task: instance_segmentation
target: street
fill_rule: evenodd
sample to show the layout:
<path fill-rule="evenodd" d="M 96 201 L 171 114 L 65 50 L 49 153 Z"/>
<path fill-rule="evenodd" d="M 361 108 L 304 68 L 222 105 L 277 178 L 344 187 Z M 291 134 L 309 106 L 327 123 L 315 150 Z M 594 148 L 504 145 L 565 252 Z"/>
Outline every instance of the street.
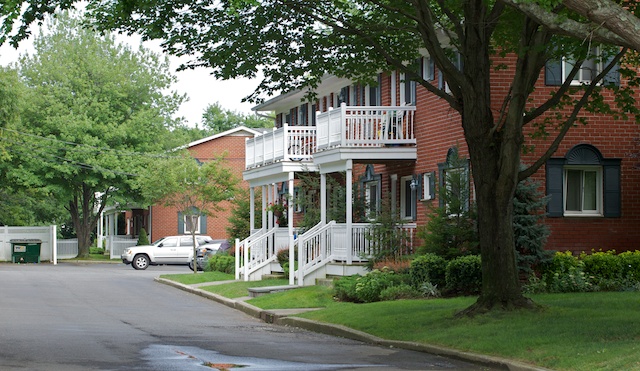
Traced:
<path fill-rule="evenodd" d="M 418 352 L 374 346 L 351 340 L 266 323 L 223 305 L 153 281 L 160 274 L 189 273 L 188 268 L 180 266 L 152 266 L 144 271 L 137 271 L 123 264 L 87 264 L 65 263 L 18 264 L 2 263 L 0 269 L 0 370 L 204 370 L 240 367 L 245 370 L 481 370 L 486 368 L 471 364 Z"/>

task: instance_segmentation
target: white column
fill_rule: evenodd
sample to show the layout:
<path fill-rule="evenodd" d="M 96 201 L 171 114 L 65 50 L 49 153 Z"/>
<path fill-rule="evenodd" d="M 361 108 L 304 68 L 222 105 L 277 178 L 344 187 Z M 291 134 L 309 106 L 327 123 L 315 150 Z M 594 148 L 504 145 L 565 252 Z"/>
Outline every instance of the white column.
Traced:
<path fill-rule="evenodd" d="M 255 228 L 255 193 L 254 189 L 251 185 L 249 190 L 250 192 L 250 234 L 252 233 Z"/>
<path fill-rule="evenodd" d="M 294 286 L 295 270 L 295 252 L 294 245 L 293 222 L 293 201 L 294 189 L 294 173 L 289 171 L 288 176 L 288 191 L 287 214 L 288 226 L 289 248 L 289 284 Z"/>
<path fill-rule="evenodd" d="M 327 195 L 326 178 L 326 174 L 322 173 L 320 178 L 321 182 L 320 187 L 320 210 L 321 214 L 320 216 L 321 220 L 321 224 L 324 225 L 327 223 L 326 217 L 327 215 Z"/>
<path fill-rule="evenodd" d="M 346 191 L 346 242 L 347 264 L 350 265 L 352 264 L 352 252 L 353 248 L 352 243 L 352 226 L 353 212 L 352 208 L 353 204 L 352 179 L 353 176 L 352 171 L 353 164 L 352 160 L 347 160 L 346 167 L 346 185 L 345 183 Z"/>

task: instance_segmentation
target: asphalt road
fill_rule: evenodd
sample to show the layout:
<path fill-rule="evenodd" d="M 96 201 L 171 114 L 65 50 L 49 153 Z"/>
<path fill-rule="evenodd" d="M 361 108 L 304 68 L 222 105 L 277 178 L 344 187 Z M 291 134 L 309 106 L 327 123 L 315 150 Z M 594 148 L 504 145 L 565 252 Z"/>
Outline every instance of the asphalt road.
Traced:
<path fill-rule="evenodd" d="M 223 305 L 154 281 L 161 274 L 189 272 L 186 267 L 158 266 L 139 272 L 122 264 L 18 264 L 0 264 L 0 370 L 151 370 L 155 371 L 186 370 L 206 370 L 239 367 L 244 370 L 481 370 L 486 368 L 464 362 L 412 351 L 374 346 L 351 340 L 266 323 Z"/>

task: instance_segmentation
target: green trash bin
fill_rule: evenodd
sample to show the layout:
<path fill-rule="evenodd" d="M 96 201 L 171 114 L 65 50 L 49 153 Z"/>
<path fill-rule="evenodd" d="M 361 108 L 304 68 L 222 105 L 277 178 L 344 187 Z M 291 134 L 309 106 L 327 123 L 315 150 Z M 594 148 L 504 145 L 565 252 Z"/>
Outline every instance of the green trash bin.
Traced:
<path fill-rule="evenodd" d="M 42 241 L 38 239 L 11 239 L 10 242 L 12 246 L 12 259 L 13 263 L 40 263 L 40 257 L 41 247 Z"/>

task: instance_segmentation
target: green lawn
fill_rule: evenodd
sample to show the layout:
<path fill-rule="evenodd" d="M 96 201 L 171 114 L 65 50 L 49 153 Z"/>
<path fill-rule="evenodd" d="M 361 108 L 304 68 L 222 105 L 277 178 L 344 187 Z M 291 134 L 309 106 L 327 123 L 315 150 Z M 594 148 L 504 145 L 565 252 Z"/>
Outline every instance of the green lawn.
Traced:
<path fill-rule="evenodd" d="M 299 314 L 304 318 L 343 325 L 387 339 L 419 342 L 456 348 L 462 350 L 514 359 L 556 370 L 640 370 L 640 292 L 616 292 L 531 295 L 532 299 L 544 308 L 539 311 L 496 312 L 471 318 L 457 318 L 455 313 L 474 303 L 475 298 L 468 297 L 448 299 L 406 300 L 361 304 L 334 302 L 330 288 L 320 286 L 312 286 L 263 296 L 249 300 L 251 304 L 264 309 L 313 307 L 325 309 Z M 246 296 L 248 287 L 286 285 L 288 280 L 265 280 L 253 282 L 238 282 L 204 287 L 204 289 L 231 298 Z M 204 276 L 184 274 L 179 276 Z"/>
<path fill-rule="evenodd" d="M 234 280 L 235 278 L 234 274 L 228 274 L 220 272 L 200 272 L 196 274 L 192 272 L 191 273 L 181 274 L 173 274 L 161 275 L 160 278 L 162 278 L 189 285 L 198 283 L 220 281 L 225 281 Z"/>

